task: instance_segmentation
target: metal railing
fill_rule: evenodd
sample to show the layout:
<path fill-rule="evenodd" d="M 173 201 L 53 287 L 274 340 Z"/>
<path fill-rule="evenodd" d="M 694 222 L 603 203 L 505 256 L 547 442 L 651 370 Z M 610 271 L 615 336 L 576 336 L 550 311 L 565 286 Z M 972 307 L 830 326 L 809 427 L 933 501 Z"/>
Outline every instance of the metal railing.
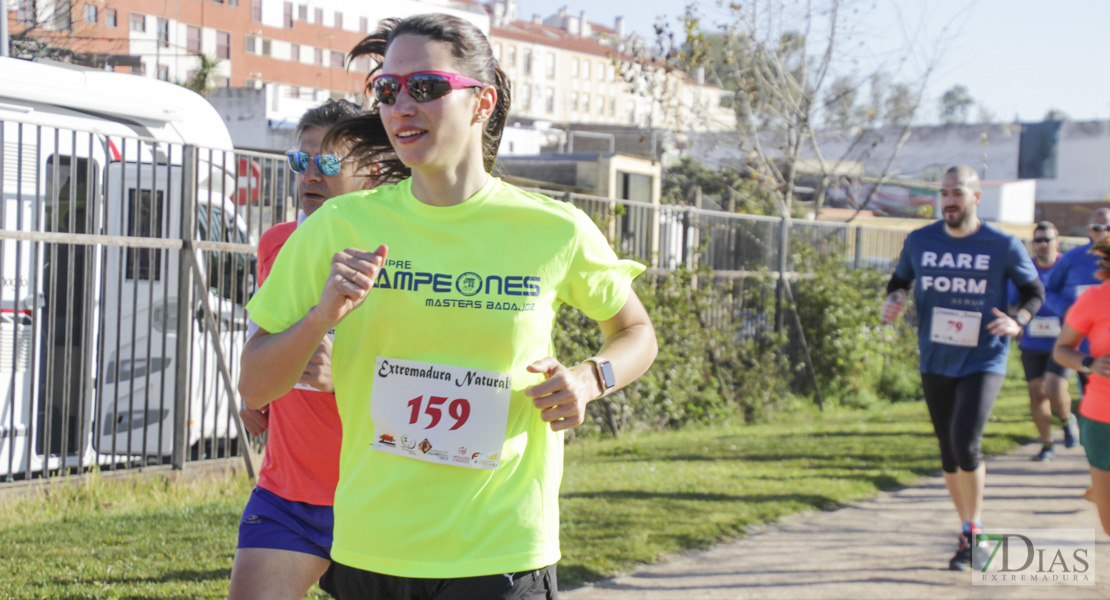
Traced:
<path fill-rule="evenodd" d="M 251 455 L 237 413 L 238 358 L 246 339 L 246 302 L 255 289 L 257 238 L 273 224 L 296 218 L 294 181 L 282 155 L 182 146 L 152 139 L 5 121 L 0 122 L 0 191 L 0 279 L 3 283 L 0 325 L 0 482 L 44 478 L 96 468 L 111 470 L 159 463 L 183 469 L 190 461 Z M 902 245 L 903 231 L 746 215 L 542 190 L 551 197 L 574 204 L 593 217 L 619 251 L 653 267 L 655 274 L 704 264 L 719 277 L 704 283 L 728 301 L 702 316 L 708 326 L 740 324 L 738 335 L 753 336 L 774 324 L 744 303 L 765 301 L 774 288 L 749 276 L 780 271 L 782 235 L 857 266 L 889 269 Z M 809 266 L 789 259 L 787 277 L 796 277 Z"/>

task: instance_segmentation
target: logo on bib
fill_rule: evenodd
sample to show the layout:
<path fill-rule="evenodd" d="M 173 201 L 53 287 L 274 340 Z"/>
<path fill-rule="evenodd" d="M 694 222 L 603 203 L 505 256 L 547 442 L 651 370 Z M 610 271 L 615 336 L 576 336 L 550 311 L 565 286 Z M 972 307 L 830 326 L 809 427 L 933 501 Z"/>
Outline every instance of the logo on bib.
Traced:
<path fill-rule="evenodd" d="M 419 449 L 426 454 L 432 449 L 432 445 L 426 438 L 419 445 Z"/>
<path fill-rule="evenodd" d="M 395 446 L 395 440 L 393 436 L 388 434 L 382 434 L 379 438 L 379 442 L 383 444 L 391 446 Z"/>
<path fill-rule="evenodd" d="M 401 444 L 405 449 L 412 450 L 416 445 L 413 439 L 407 435 L 403 435 L 401 438 Z"/>

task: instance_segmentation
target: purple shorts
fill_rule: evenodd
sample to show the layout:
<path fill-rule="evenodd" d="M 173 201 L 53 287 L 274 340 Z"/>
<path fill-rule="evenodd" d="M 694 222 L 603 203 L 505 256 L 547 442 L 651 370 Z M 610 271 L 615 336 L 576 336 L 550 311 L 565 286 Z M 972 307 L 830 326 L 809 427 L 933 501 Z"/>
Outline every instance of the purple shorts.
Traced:
<path fill-rule="evenodd" d="M 261 548 L 285 550 L 311 554 L 329 560 L 332 541 L 333 519 L 333 507 L 316 505 L 288 500 L 264 489 L 255 488 L 243 512 L 239 529 L 238 548 Z"/>

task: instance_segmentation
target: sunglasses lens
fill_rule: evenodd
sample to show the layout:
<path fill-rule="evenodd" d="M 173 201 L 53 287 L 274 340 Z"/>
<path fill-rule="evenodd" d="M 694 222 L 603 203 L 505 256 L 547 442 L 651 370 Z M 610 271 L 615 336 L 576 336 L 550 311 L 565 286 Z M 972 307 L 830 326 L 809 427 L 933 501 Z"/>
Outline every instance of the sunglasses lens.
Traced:
<path fill-rule="evenodd" d="M 289 164 L 291 170 L 296 173 L 302 173 L 307 169 L 308 159 L 308 154 L 298 151 L 293 151 L 286 154 Z"/>
<path fill-rule="evenodd" d="M 373 81 L 373 86 L 376 99 L 382 104 L 391 105 L 395 103 L 400 85 L 399 81 L 394 77 L 382 76 Z"/>
<path fill-rule="evenodd" d="M 448 94 L 452 90 L 451 85 L 447 78 L 436 74 L 419 74 L 409 78 L 407 82 L 408 90 L 414 101 L 418 103 L 425 103 L 442 97 Z"/>
<path fill-rule="evenodd" d="M 317 154 L 316 161 L 320 171 L 323 175 L 332 176 L 338 174 L 340 171 L 342 161 L 339 157 L 333 154 L 323 154 L 318 156 Z"/>

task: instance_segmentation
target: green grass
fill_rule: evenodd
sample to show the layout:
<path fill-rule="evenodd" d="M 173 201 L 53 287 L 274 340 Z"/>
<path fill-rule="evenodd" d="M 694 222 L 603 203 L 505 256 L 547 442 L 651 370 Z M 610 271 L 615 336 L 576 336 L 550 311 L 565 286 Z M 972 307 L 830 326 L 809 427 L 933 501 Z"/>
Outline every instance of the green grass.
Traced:
<path fill-rule="evenodd" d="M 779 416 L 775 423 L 746 426 L 736 425 L 576 443 L 568 447 L 561 504 L 563 558 L 559 565 L 560 586 L 565 589 L 621 573 L 641 564 L 739 537 L 752 528 L 798 512 L 833 509 L 889 489 L 905 486 L 940 470 L 936 444 L 923 403 L 907 403 L 857 410 L 804 411 Z M 0 497 L 0 598 L 224 598 L 235 547 L 238 517 L 251 486 L 242 476 L 186 481 L 171 477 L 113 479 L 92 477 L 77 485 L 59 484 L 24 500 Z M 984 438 L 984 451 L 994 455 L 1034 437 L 1023 382 L 1008 379 Z M 309 597 L 328 597 L 315 588 Z"/>

